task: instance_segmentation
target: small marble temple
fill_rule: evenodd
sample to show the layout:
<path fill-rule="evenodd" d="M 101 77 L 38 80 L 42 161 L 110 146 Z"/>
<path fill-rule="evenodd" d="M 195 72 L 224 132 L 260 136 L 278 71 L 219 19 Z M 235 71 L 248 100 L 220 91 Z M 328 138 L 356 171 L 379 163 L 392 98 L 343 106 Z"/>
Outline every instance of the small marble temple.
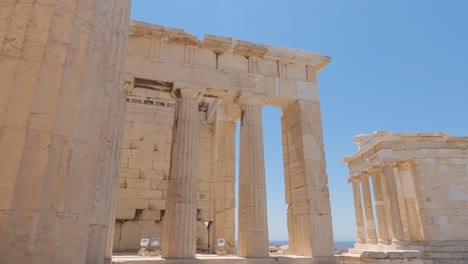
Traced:
<path fill-rule="evenodd" d="M 354 140 L 360 150 L 352 156 L 347 156 L 343 160 L 348 166 L 350 173 L 348 182 L 352 184 L 356 218 L 357 240 L 355 246 L 341 257 L 342 263 L 446 263 L 455 264 L 468 263 L 468 137 L 455 137 L 447 133 L 391 133 L 379 131 L 372 134 L 356 136 Z"/>

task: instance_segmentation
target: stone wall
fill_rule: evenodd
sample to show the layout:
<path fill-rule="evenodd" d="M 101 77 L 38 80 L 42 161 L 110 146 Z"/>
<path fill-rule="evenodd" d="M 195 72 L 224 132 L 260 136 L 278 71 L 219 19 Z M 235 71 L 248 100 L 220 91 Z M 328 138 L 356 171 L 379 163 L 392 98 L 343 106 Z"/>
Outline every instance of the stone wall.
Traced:
<path fill-rule="evenodd" d="M 125 130 L 120 165 L 119 188 L 117 194 L 117 203 L 114 242 L 114 251 L 138 250 L 141 238 L 148 237 L 163 237 L 164 214 L 166 209 L 167 183 L 169 173 L 175 105 L 170 93 L 147 88 L 136 87 L 129 90 L 127 98 L 127 109 L 125 115 Z M 208 251 L 208 228 L 203 222 L 213 221 L 214 204 L 213 137 L 212 126 L 204 121 L 206 113 L 200 111 L 199 169 L 198 178 L 198 213 L 197 218 L 200 222 L 197 227 L 200 244 L 199 249 Z"/>
<path fill-rule="evenodd" d="M 434 159 L 421 159 L 416 161 L 415 171 L 417 176 L 418 188 L 417 193 L 423 226 L 422 226 L 426 240 L 435 241 L 454 241 L 467 240 L 468 236 L 468 209 L 468 159 L 464 157 L 455 158 L 459 154 L 460 150 L 447 150 L 433 150 L 431 151 L 444 152 L 437 155 L 445 157 Z"/>

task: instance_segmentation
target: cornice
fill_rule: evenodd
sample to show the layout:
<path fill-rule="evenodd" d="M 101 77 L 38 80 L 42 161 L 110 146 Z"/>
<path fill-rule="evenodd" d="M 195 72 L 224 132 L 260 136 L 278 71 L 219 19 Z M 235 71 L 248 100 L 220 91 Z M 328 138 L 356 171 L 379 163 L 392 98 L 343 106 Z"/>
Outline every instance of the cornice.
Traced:
<path fill-rule="evenodd" d="M 139 21 L 132 20 L 130 26 L 130 35 L 135 36 L 148 37 L 163 40 L 170 42 L 175 42 L 187 45 L 192 45 L 207 48 L 218 54 L 227 53 L 232 53 L 241 55 L 245 57 L 257 57 L 286 62 L 296 63 L 308 65 L 312 67 L 317 73 L 321 70 L 330 62 L 331 58 L 316 53 L 288 48 L 245 41 L 232 38 L 206 34 L 201 41 L 194 35 L 182 29 L 171 28 Z"/>

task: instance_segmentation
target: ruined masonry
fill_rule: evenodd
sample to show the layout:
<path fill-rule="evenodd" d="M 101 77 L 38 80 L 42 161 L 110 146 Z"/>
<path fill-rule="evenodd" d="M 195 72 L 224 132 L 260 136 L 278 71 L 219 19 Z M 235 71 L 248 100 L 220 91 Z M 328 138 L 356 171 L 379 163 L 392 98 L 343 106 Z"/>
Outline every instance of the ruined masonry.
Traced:
<path fill-rule="evenodd" d="M 318 89 L 316 74 L 328 64 L 329 58 L 318 54 L 209 35 L 200 40 L 185 31 L 140 22 L 132 21 L 126 58 L 125 83 L 127 106 L 117 197 L 114 249 L 118 251 L 137 250 L 141 237 L 161 237 L 163 246 L 163 258 L 194 258 L 196 251 L 217 253 L 217 239 L 225 238 L 227 253 L 232 254 L 235 248 L 235 223 L 238 222 L 239 256 L 250 258 L 265 258 L 269 256 L 263 140 L 261 108 L 265 105 L 280 107 L 283 111 L 282 119 L 286 193 L 290 250 L 290 254 L 319 258 L 325 263 L 333 263 L 333 240 L 327 179 L 325 168 Z M 239 220 L 235 220 L 235 149 L 234 144 L 237 119 L 240 124 Z"/>

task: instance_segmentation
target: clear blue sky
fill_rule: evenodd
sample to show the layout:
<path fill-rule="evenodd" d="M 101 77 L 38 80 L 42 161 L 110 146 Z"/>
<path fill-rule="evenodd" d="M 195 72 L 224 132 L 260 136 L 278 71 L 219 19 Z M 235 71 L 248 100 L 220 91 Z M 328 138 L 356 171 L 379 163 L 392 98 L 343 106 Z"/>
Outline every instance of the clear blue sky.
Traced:
<path fill-rule="evenodd" d="M 206 0 L 191 1 L 169 0 L 165 1 L 145 0 L 133 0 L 132 11 L 133 19 L 184 29 L 202 38 L 204 34 L 212 34 L 310 51 L 330 56 L 332 60 L 319 76 L 324 136 L 335 240 L 355 240 L 355 221 L 351 187 L 346 181 L 348 176 L 347 168 L 341 163 L 341 156 L 357 151 L 352 139 L 356 134 L 369 133 L 379 130 L 398 132 L 450 132 L 455 135 L 468 135 L 468 1 L 462 0 L 439 1 L 421 0 L 322 0 L 291 0 L 287 1 L 265 0 Z M 275 240 L 287 239 L 280 127 L 280 109 L 267 107 L 263 110 L 270 239 Z"/>

